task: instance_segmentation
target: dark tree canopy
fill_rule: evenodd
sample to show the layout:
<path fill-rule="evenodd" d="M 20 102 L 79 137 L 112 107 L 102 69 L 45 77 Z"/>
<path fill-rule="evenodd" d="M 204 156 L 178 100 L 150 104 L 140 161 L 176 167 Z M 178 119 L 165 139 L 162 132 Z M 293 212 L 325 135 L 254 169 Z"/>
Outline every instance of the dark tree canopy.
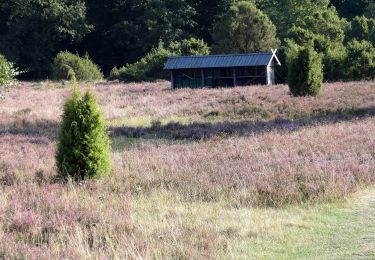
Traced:
<path fill-rule="evenodd" d="M 107 72 L 115 66 L 121 66 L 127 63 L 132 63 L 142 57 L 154 47 L 158 45 L 160 39 L 166 42 L 182 39 L 187 29 L 191 29 L 194 24 L 192 17 L 195 13 L 195 10 L 187 4 L 186 0 L 133 0 L 127 1 L 121 0 L 117 1 L 103 0 L 105 1 L 87 1 L 88 15 L 88 20 L 95 26 L 96 30 L 87 37 L 82 47 L 82 52 L 88 51 L 95 61 Z"/>
<path fill-rule="evenodd" d="M 364 16 L 358 16 L 354 18 L 352 22 L 350 31 L 347 36 L 348 39 L 366 40 L 375 44 L 375 19 L 371 18 L 368 18 Z"/>
<path fill-rule="evenodd" d="M 369 18 L 371 18 L 375 19 L 375 2 L 372 2 L 366 7 L 364 15 Z"/>
<path fill-rule="evenodd" d="M 0 40 L 0 52 L 16 63 L 21 69 L 30 71 L 32 75 L 38 77 L 46 74 L 50 70 L 49 65 L 55 54 L 60 50 L 68 47 L 73 44 L 82 40 L 85 35 L 93 29 L 86 21 L 86 9 L 84 1 L 54 0 L 45 1 L 41 0 L 7 0 L 0 5 L 1 12 L 0 21 L 1 19 L 0 31 L 1 35 Z"/>
<path fill-rule="evenodd" d="M 190 33 L 210 44 L 214 43 L 213 42 L 212 37 L 212 25 L 224 15 L 228 10 L 230 6 L 233 2 L 233 0 L 188 0 L 188 2 L 195 10 L 195 14 L 192 18 L 195 24 L 195 26 L 190 30 Z"/>
<path fill-rule="evenodd" d="M 348 18 L 353 18 L 356 16 L 360 16 L 364 14 L 367 10 L 368 7 L 373 0 L 331 0 L 331 4 L 336 7 L 336 8 L 341 16 Z"/>
<path fill-rule="evenodd" d="M 193 38 L 203 40 L 213 52 L 227 53 L 269 50 L 278 46 L 282 53 L 288 50 L 290 43 L 305 46 L 307 42 L 312 42 L 314 50 L 323 55 L 325 80 L 341 80 L 346 79 L 344 64 L 347 59 L 349 43 L 354 40 L 375 43 L 374 21 L 375 17 L 375 2 L 371 0 L 218 0 L 0 0 L 0 54 L 13 63 L 22 71 L 29 72 L 21 76 L 32 78 L 46 78 L 51 76 L 53 60 L 59 52 L 67 51 L 82 57 L 89 56 L 107 76 L 115 66 L 119 68 L 139 62 L 157 47 L 161 40 L 168 47 L 171 43 L 179 45 L 185 40 Z M 287 72 L 283 70 L 282 78 L 286 78 Z"/>

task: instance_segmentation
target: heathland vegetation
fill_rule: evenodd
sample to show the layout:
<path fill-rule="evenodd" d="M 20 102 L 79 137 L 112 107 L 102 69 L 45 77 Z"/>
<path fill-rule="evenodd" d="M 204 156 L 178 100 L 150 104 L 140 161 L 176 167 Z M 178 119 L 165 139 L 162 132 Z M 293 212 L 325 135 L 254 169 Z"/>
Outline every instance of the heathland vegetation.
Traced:
<path fill-rule="evenodd" d="M 259 259 L 374 258 L 375 154 L 375 76 L 375 5 L 369 0 L 246 0 L 161 0 L 124 1 L 10 0 L 0 4 L 0 259 Z M 282 63 L 277 72 L 279 80 L 289 85 L 202 89 L 171 89 L 163 67 L 168 55 L 199 55 L 267 51 L 276 47 Z"/>
<path fill-rule="evenodd" d="M 55 165 L 56 140 L 64 101 L 72 93 L 60 84 L 46 81 L 42 84 L 24 83 L 7 93 L 0 107 L 0 232 L 0 255 L 5 258 L 133 258 L 301 258 L 327 257 L 348 258 L 359 255 L 370 258 L 374 256 L 372 240 L 365 239 L 373 234 L 373 190 L 355 193 L 375 183 L 374 103 L 375 99 L 375 86 L 374 82 L 324 84 L 324 94 L 315 97 L 291 97 L 287 86 L 267 87 L 256 86 L 229 89 L 171 90 L 168 82 L 133 84 L 98 83 L 93 88 L 107 120 L 112 143 L 110 177 L 80 182 L 62 182 L 58 181 Z"/>

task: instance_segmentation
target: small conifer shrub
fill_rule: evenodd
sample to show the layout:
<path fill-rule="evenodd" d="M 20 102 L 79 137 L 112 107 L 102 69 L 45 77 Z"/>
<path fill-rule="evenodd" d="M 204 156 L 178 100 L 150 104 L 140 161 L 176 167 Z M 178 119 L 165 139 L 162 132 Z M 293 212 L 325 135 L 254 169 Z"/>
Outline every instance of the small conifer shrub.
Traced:
<path fill-rule="evenodd" d="M 288 55 L 288 81 L 291 94 L 295 96 L 316 96 L 321 93 L 323 84 L 323 68 L 322 59 L 321 55 L 314 50 L 312 46 L 308 46 L 306 47 L 298 48 L 294 51 L 290 51 Z"/>
<path fill-rule="evenodd" d="M 71 97 L 65 103 L 59 135 L 56 156 L 56 161 L 58 174 L 65 179 L 70 177 L 76 180 L 82 180 L 90 178 L 95 178 L 108 175 L 110 170 L 110 141 L 106 131 L 105 120 L 103 114 L 98 106 L 96 98 L 93 92 L 89 89 L 82 97 L 74 75 L 70 72 L 71 77 L 72 93 Z"/>

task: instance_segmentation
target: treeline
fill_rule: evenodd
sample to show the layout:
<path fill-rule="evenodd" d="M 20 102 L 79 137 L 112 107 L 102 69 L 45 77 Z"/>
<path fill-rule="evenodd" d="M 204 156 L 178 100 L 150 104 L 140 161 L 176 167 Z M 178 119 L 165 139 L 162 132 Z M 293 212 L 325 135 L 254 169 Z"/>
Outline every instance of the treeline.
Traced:
<path fill-rule="evenodd" d="M 89 59 L 95 62 L 106 76 L 120 77 L 130 80 L 150 79 L 160 76 L 160 63 L 168 54 L 186 54 L 233 53 L 263 51 L 278 47 L 281 59 L 285 61 L 289 50 L 308 45 L 322 56 L 324 67 L 324 76 L 326 80 L 363 79 L 375 77 L 375 3 L 371 0 L 250 0 L 244 1 L 230 0 L 68 0 L 0 0 L 0 53 L 24 72 L 22 77 L 37 78 L 44 78 L 56 75 L 56 69 L 52 64 L 58 53 L 68 58 L 67 51 L 81 56 L 85 65 Z M 283 66 L 279 71 L 280 79 L 287 78 L 287 69 Z"/>

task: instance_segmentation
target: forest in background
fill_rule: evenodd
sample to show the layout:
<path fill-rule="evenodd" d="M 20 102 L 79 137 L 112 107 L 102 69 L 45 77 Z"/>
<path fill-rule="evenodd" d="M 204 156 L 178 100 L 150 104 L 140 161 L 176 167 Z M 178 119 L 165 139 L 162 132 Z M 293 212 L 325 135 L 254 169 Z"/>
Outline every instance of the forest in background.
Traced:
<path fill-rule="evenodd" d="M 373 77 L 375 70 L 375 3 L 370 0 L 255 0 L 241 1 L 254 3 L 258 10 L 247 13 L 256 21 L 260 20 L 258 28 L 241 27 L 241 21 L 246 25 L 240 9 L 234 12 L 232 7 L 240 1 L 230 0 L 88 0 L 0 0 L 0 53 L 24 72 L 22 76 L 29 79 L 46 78 L 52 75 L 52 62 L 58 53 L 65 50 L 85 56 L 89 56 L 107 76 L 114 67 L 120 67 L 137 62 L 161 44 L 168 46 L 193 38 L 201 40 L 211 49 L 211 53 L 232 53 L 269 50 L 269 45 L 247 43 L 245 48 L 224 49 L 219 46 L 229 46 L 225 42 L 247 41 L 265 29 L 264 35 L 274 35 L 270 42 L 279 48 L 279 57 L 284 60 L 289 48 L 311 44 L 323 57 L 325 80 L 366 79 Z M 236 21 L 240 24 L 231 31 L 234 35 L 222 33 L 229 29 L 224 26 L 235 27 Z M 285 68 L 281 68 L 280 75 L 285 76 Z M 244 31 L 249 35 L 241 35 Z M 267 24 L 264 29 L 261 24 Z"/>

